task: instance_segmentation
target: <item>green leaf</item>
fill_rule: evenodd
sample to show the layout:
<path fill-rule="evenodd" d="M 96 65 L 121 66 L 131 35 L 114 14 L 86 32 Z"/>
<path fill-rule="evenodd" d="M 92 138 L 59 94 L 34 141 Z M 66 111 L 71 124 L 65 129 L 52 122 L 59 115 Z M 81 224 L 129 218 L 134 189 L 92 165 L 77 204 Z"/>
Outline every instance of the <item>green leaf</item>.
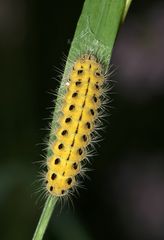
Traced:
<path fill-rule="evenodd" d="M 97 56 L 103 63 L 105 70 L 107 70 L 109 65 L 113 48 L 120 24 L 125 18 L 131 2 L 131 0 L 86 0 L 83 7 L 81 15 L 79 19 L 69 53 L 60 87 L 58 92 L 57 103 L 54 111 L 52 125 L 53 130 L 56 126 L 57 111 L 60 105 L 60 96 L 64 94 L 65 88 L 65 84 L 68 78 L 69 68 L 70 70 L 70 64 L 76 60 L 78 56 L 88 53 L 90 53 Z M 33 240 L 40 240 L 42 239 L 50 218 L 53 210 L 58 198 L 53 197 L 49 196 L 46 202 L 39 222 L 36 231 L 34 235 Z M 48 154 L 49 157 L 52 153 L 49 148 L 47 155 Z M 50 137 L 50 141 L 53 139 Z"/>

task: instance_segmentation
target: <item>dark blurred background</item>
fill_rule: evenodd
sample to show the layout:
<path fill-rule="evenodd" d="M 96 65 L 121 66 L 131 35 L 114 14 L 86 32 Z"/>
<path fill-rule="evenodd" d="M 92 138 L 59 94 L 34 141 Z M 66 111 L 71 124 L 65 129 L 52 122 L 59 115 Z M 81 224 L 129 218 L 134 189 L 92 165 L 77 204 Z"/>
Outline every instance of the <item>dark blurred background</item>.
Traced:
<path fill-rule="evenodd" d="M 164 1 L 134 1 L 127 18 L 119 33 L 113 53 L 112 63 L 115 71 L 112 77 L 116 82 L 111 93 L 112 102 L 110 111 L 111 115 L 107 120 L 106 132 L 102 134 L 105 139 L 97 150 L 99 155 L 92 159 L 92 167 L 94 171 L 88 173 L 90 180 L 85 181 L 86 189 L 81 189 L 78 197 L 73 199 L 74 207 L 66 205 L 61 212 L 61 206 L 58 206 L 52 218 L 44 239 L 69 240 L 127 239 L 136 240 L 157 240 L 164 239 L 164 93 Z M 31 239 L 41 213 L 44 202 L 39 200 L 36 192 L 38 185 L 35 181 L 40 170 L 38 162 L 42 159 L 43 150 L 44 146 L 40 145 L 43 141 L 48 132 L 41 130 L 47 128 L 51 110 L 46 108 L 53 106 L 53 95 L 47 93 L 57 88 L 58 84 L 54 79 L 58 74 L 54 67 L 61 69 L 64 54 L 67 55 L 75 29 L 83 4 L 83 0 L 77 1 L 64 1 L 0 0 L 0 49 L 1 109 L 0 127 L 1 139 L 0 188 L 0 214 L 1 218 L 0 231 L 0 240 L 26 240 Z"/>

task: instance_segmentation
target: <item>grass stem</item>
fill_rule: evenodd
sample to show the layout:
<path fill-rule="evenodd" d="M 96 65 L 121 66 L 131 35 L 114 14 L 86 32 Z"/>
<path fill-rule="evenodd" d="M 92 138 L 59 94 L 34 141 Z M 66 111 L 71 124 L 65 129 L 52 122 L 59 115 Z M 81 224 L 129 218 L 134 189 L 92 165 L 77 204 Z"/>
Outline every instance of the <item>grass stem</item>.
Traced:
<path fill-rule="evenodd" d="M 102 59 L 104 64 L 107 70 L 109 64 L 114 44 L 118 31 L 121 21 L 124 21 L 125 18 L 132 0 L 85 0 L 82 12 L 78 22 L 74 37 L 71 46 L 69 53 L 68 58 L 69 59 L 73 59 L 76 51 L 80 50 L 83 54 L 86 53 L 86 45 L 89 50 L 98 54 L 98 58 Z M 41 216 L 33 238 L 33 240 L 41 240 L 43 237 L 54 208 L 56 203 L 58 199 L 53 197 L 49 196 L 46 202 Z M 61 85 L 62 86 L 65 79 L 66 79 L 68 72 L 69 60 L 66 63 L 66 64 Z M 52 129 L 54 129 L 56 123 L 55 119 L 56 115 L 56 109 L 55 107 L 52 124 Z M 59 93 L 63 91 L 60 86 Z M 50 151 L 48 151 L 48 155 L 51 155 Z M 57 100 L 58 103 L 58 97 Z"/>
<path fill-rule="evenodd" d="M 43 210 L 39 221 L 35 232 L 33 237 L 32 240 L 40 240 L 42 239 L 48 224 L 50 218 L 52 214 L 54 207 L 55 206 L 58 199 L 59 198 L 55 198 L 50 196 L 48 197 Z"/>

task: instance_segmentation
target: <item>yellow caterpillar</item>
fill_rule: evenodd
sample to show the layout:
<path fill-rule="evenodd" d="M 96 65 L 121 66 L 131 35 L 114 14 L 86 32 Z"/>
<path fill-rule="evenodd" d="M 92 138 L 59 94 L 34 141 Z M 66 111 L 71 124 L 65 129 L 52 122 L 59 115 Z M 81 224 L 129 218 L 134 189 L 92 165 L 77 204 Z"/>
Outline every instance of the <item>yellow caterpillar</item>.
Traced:
<path fill-rule="evenodd" d="M 99 116 L 98 110 L 101 105 L 102 99 L 101 101 L 103 90 L 102 85 L 103 85 L 105 78 L 103 71 L 103 67 L 93 55 L 84 55 L 76 60 L 73 67 L 70 72 L 68 79 L 70 79 L 65 83 L 66 92 L 63 98 L 59 110 L 61 113 L 57 120 L 58 127 L 54 130 L 55 139 L 50 146 L 52 154 L 47 161 L 47 172 L 45 177 L 46 181 L 46 188 L 48 192 L 54 196 L 62 196 L 67 194 L 73 190 L 78 184 L 78 175 L 82 173 L 83 169 L 83 161 L 87 156 L 87 146 L 91 143 L 92 137 L 91 133 L 95 130 L 95 122 Z"/>

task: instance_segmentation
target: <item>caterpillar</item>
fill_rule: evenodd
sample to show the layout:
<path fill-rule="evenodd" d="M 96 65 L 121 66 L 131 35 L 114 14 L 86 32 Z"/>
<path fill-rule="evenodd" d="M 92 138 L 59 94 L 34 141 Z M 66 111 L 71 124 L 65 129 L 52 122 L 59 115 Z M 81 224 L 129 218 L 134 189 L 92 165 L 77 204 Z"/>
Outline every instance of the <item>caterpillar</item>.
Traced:
<path fill-rule="evenodd" d="M 53 130 L 52 128 L 52 133 L 55 137 L 55 140 L 51 142 L 50 147 L 52 153 L 47 162 L 47 170 L 45 177 L 46 190 L 53 196 L 61 197 L 68 194 L 78 186 L 78 176 L 82 174 L 84 169 L 84 161 L 88 156 L 88 146 L 90 146 L 92 142 L 93 136 L 101 114 L 99 110 L 103 102 L 103 86 L 105 79 L 105 75 L 103 66 L 96 57 L 90 54 L 86 54 L 78 58 L 73 65 L 66 83 L 65 84 L 65 93 L 60 103 L 59 114 L 56 124 L 58 126 Z"/>

